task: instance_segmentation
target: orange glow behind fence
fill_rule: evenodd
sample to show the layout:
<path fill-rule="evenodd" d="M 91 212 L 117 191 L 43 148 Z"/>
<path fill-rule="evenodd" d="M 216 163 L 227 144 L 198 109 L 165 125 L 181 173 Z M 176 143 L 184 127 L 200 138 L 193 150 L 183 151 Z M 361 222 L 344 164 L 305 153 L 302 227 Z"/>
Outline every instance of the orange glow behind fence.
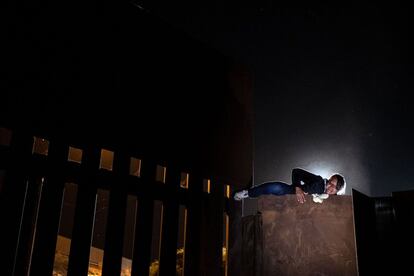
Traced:
<path fill-rule="evenodd" d="M 203 182 L 203 191 L 208 194 L 210 193 L 210 180 L 208 179 L 204 179 Z"/>
<path fill-rule="evenodd" d="M 188 189 L 189 181 L 189 175 L 188 173 L 182 172 L 181 174 L 180 187 Z"/>
<path fill-rule="evenodd" d="M 230 185 L 225 185 L 225 197 L 230 198 Z"/>
<path fill-rule="evenodd" d="M 187 210 L 183 205 L 179 205 L 179 225 L 177 241 L 177 246 L 176 267 L 176 275 L 179 276 L 184 276 L 185 258 L 186 237 L 187 219 Z"/>
<path fill-rule="evenodd" d="M 224 212 L 223 231 L 223 252 L 222 252 L 224 276 L 227 276 L 228 274 L 228 258 L 229 238 L 229 216 L 225 213 Z"/>
<path fill-rule="evenodd" d="M 156 181 L 160 182 L 165 183 L 166 179 L 166 167 L 159 165 L 157 165 L 156 172 Z"/>

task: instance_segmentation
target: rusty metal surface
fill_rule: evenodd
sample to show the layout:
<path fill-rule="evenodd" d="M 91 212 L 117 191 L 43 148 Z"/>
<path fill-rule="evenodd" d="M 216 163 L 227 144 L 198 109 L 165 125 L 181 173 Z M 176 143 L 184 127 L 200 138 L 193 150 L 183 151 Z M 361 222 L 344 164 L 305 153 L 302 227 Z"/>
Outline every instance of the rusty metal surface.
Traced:
<path fill-rule="evenodd" d="M 262 218 L 260 214 L 256 215 L 253 215 L 242 217 L 242 242 L 243 246 L 241 252 L 242 257 L 241 270 L 241 276 L 260 276 L 264 274 L 262 274 L 263 266 L 262 262 L 263 260 L 263 243 L 262 222 Z"/>
<path fill-rule="evenodd" d="M 258 208 L 262 214 L 263 240 L 263 275 L 320 275 L 357 275 L 357 267 L 353 221 L 352 200 L 351 196 L 331 196 L 321 204 L 313 202 L 311 196 L 307 196 L 307 201 L 303 204 L 297 203 L 295 195 L 277 196 L 268 195 L 259 197 Z"/>

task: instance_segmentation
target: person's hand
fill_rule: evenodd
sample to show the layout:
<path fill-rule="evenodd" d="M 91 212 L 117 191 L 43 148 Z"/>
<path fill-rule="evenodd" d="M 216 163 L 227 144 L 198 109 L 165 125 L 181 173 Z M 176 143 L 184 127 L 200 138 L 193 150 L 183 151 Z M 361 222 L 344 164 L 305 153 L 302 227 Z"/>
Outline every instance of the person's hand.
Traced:
<path fill-rule="evenodd" d="M 296 193 L 296 197 L 299 203 L 304 203 L 306 201 L 305 196 L 308 193 L 306 193 L 299 187 L 295 187 Z"/>

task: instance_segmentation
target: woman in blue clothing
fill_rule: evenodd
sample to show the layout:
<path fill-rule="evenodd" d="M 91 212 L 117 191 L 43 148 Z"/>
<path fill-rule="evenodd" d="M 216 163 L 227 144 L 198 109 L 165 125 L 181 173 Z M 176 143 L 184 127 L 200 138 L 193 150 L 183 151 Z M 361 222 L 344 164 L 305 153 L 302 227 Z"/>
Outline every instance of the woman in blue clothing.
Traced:
<path fill-rule="evenodd" d="M 345 180 L 343 176 L 339 174 L 333 174 L 329 179 L 323 178 L 319 175 L 316 175 L 300 168 L 296 168 L 292 170 L 292 185 L 282 182 L 267 182 L 251 188 L 234 193 L 234 200 L 241 200 L 245 198 L 251 197 L 255 198 L 261 195 L 271 194 L 275 195 L 296 194 L 297 200 L 301 203 L 305 203 L 305 194 L 327 194 L 331 195 L 340 194 L 344 194 L 345 190 Z"/>

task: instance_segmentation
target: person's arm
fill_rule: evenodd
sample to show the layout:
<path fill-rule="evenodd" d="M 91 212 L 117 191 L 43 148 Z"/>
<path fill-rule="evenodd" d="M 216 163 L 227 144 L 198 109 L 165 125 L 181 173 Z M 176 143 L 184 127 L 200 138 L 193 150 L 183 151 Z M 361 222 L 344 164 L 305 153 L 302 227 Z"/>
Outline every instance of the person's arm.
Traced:
<path fill-rule="evenodd" d="M 295 189 L 296 197 L 299 203 L 304 203 L 306 201 L 305 194 L 308 194 L 306 193 L 299 187 L 295 187 Z"/>
<path fill-rule="evenodd" d="M 299 203 L 303 203 L 306 201 L 305 197 L 305 193 L 302 188 L 302 182 L 306 185 L 311 182 L 316 181 L 320 178 L 318 176 L 307 171 L 302 169 L 296 168 L 292 170 L 292 185 L 295 186 L 295 191 L 297 199 Z"/>

